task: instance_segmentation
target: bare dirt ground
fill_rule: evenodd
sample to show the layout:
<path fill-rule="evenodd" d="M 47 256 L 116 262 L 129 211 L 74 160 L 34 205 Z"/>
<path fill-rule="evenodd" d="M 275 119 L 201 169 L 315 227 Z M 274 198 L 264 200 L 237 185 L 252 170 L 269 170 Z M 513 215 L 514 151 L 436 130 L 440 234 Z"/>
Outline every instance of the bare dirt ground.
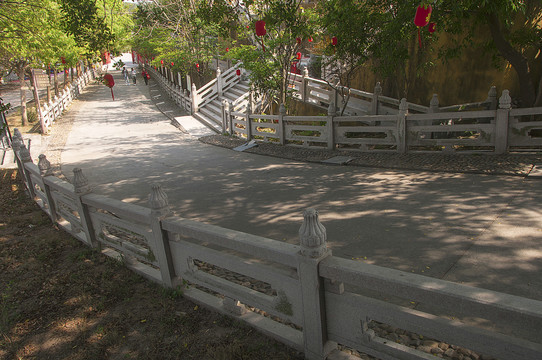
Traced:
<path fill-rule="evenodd" d="M 93 359 L 302 359 L 303 355 L 264 336 L 247 326 L 232 319 L 207 310 L 183 298 L 181 292 L 162 288 L 138 276 L 119 263 L 85 246 L 63 231 L 55 228 L 49 218 L 27 195 L 16 170 L 0 170 L 0 359 Z"/>

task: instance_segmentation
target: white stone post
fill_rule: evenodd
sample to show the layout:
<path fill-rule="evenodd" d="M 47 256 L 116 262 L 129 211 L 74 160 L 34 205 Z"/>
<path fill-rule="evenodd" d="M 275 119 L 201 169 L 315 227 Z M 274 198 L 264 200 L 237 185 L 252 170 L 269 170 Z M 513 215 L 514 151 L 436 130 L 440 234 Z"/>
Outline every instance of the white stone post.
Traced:
<path fill-rule="evenodd" d="M 491 86 L 488 92 L 488 97 L 486 101 L 489 105 L 488 106 L 488 110 L 496 110 L 497 108 L 498 103 L 497 98 L 497 91 L 496 86 Z"/>
<path fill-rule="evenodd" d="M 304 102 L 308 101 L 307 100 L 308 84 L 308 80 L 309 76 L 308 69 L 306 66 L 303 70 L 303 71 L 300 88 L 301 100 Z"/>
<path fill-rule="evenodd" d="M 58 219 L 56 212 L 56 208 L 54 200 L 52 196 L 50 187 L 48 183 L 45 178 L 53 175 L 50 162 L 49 162 L 44 154 L 40 154 L 39 157 L 38 166 L 44 187 L 44 191 L 46 198 L 47 203 L 46 206 L 49 210 L 49 215 L 53 223 L 56 223 Z"/>
<path fill-rule="evenodd" d="M 327 241 L 326 228 L 319 222 L 318 213 L 315 209 L 308 208 L 303 212 L 304 220 L 302 225 L 299 230 L 301 250 L 298 254 L 298 275 L 301 283 L 301 287 L 303 310 L 303 328 L 304 348 L 305 358 L 312 360 L 324 360 L 327 356 L 331 352 L 337 348 L 337 344 L 328 340 L 327 334 L 325 308 L 324 285 L 323 280 L 319 275 L 318 270 L 318 266 L 321 261 L 331 255 L 331 250 L 327 248 L 326 239 Z"/>
<path fill-rule="evenodd" d="M 231 114 L 231 112 L 233 109 L 233 105 L 232 101 L 228 101 L 228 105 L 227 110 L 228 108 L 227 114 L 229 125 L 229 131 L 230 135 L 233 135 L 233 118 Z"/>
<path fill-rule="evenodd" d="M 508 90 L 503 90 L 502 95 L 499 99 L 499 108 L 496 112 L 495 131 L 495 154 L 503 154 L 507 152 L 508 148 L 508 141 L 509 119 L 509 115 L 511 107 L 511 98 Z"/>
<path fill-rule="evenodd" d="M 154 184 L 151 189 L 148 202 L 151 209 L 151 225 L 154 242 L 153 251 L 158 261 L 163 284 L 168 287 L 173 287 L 177 284 L 174 282 L 175 276 L 175 272 L 172 259 L 167 232 L 162 229 L 161 222 L 166 218 L 171 215 L 171 211 L 169 207 L 167 195 L 163 191 L 160 185 Z"/>
<path fill-rule="evenodd" d="M 82 197 L 85 195 L 90 193 L 91 191 L 88 180 L 85 176 L 80 168 L 74 168 L 73 171 L 74 175 L 73 182 L 75 198 L 75 201 L 77 205 L 82 229 L 85 234 L 85 241 L 89 246 L 94 248 L 98 246 L 93 225 L 91 221 L 90 212 L 88 206 L 84 204 Z"/>
<path fill-rule="evenodd" d="M 334 127 L 333 120 L 336 114 L 336 108 L 335 103 L 331 102 L 328 108 L 327 127 L 328 135 L 327 144 L 327 148 L 329 149 L 333 149 L 335 148 Z"/>
<path fill-rule="evenodd" d="M 189 74 L 186 75 L 187 83 L 187 89 L 191 89 L 192 87 L 192 85 L 191 78 Z"/>
<path fill-rule="evenodd" d="M 188 91 L 189 90 L 185 89 L 183 91 L 183 108 L 186 110 L 188 110 Z"/>
<path fill-rule="evenodd" d="M 399 107 L 399 111 L 397 115 L 397 151 L 400 153 L 406 153 L 407 149 L 407 145 L 406 118 L 408 111 L 408 106 L 406 98 L 402 98 Z"/>
<path fill-rule="evenodd" d="M 430 105 L 428 111 L 428 113 L 438 113 L 439 111 L 439 104 L 438 95 L 434 93 L 430 101 Z"/>
<path fill-rule="evenodd" d="M 285 145 L 286 141 L 286 134 L 285 130 L 284 117 L 286 113 L 286 109 L 284 104 L 280 104 L 279 109 L 278 127 L 279 129 L 279 138 L 281 145 Z"/>
<path fill-rule="evenodd" d="M 196 86 L 195 84 L 192 84 L 191 93 L 192 112 L 192 114 L 196 113 L 199 110 L 198 105 L 198 98 Z"/>
<path fill-rule="evenodd" d="M 177 72 L 178 84 L 180 88 L 180 89 L 182 93 L 182 77 L 180 72 Z"/>
<path fill-rule="evenodd" d="M 229 110 L 229 105 L 227 101 L 222 99 L 221 104 L 222 124 L 222 133 L 225 134 L 227 130 L 227 113 Z"/>
<path fill-rule="evenodd" d="M 382 88 L 380 84 L 380 82 L 377 82 L 374 89 L 373 97 L 371 103 L 371 109 L 370 114 L 373 115 L 377 115 L 378 113 L 379 99 L 379 97 L 382 93 Z"/>
<path fill-rule="evenodd" d="M 223 95 L 223 80 L 221 72 L 221 69 L 218 67 L 216 71 L 217 85 L 217 89 L 218 99 L 221 100 Z"/>
<path fill-rule="evenodd" d="M 26 170 L 25 164 L 27 163 L 31 163 L 33 162 L 29 151 L 24 143 L 23 142 L 20 146 L 19 150 L 20 164 L 18 165 L 22 166 L 22 170 L 24 175 L 25 182 L 31 198 L 35 198 L 35 191 L 30 174 L 30 172 Z"/>
<path fill-rule="evenodd" d="M 252 98 L 249 96 L 248 102 L 246 108 L 245 122 L 246 126 L 246 131 L 247 141 L 250 141 L 252 137 L 252 131 L 251 120 L 250 116 L 252 112 Z"/>

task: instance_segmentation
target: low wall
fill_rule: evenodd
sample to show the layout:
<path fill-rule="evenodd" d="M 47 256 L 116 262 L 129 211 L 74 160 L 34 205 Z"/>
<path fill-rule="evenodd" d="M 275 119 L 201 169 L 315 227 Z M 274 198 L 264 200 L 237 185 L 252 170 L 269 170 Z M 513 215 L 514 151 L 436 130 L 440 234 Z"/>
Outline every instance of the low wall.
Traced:
<path fill-rule="evenodd" d="M 295 245 L 173 216 L 169 209 L 167 197 L 159 185 L 151 185 L 148 207 L 134 205 L 92 193 L 81 169 L 75 169 L 72 185 L 52 175 L 50 165 L 45 156 L 40 154 L 38 165 L 34 164 L 22 140 L 17 136 L 14 140 L 14 148 L 20 172 L 29 194 L 56 224 L 90 247 L 100 249 L 104 254 L 120 259 L 132 270 L 166 287 L 182 288 L 183 296 L 198 303 L 247 322 L 259 330 L 305 353 L 307 359 L 335 359 L 348 357 L 339 351 L 343 345 L 383 359 L 433 359 L 430 348 L 388 339 L 382 329 L 391 328 L 426 339 L 437 339 L 482 354 L 504 359 L 535 360 L 542 358 L 542 302 L 399 271 L 332 256 L 327 244 L 327 234 L 314 209 L 307 209 L 299 231 L 300 245 Z M 522 329 L 528 329 L 535 340 L 521 337 Z M 454 320 L 461 317 L 478 320 L 472 324 Z"/>
<path fill-rule="evenodd" d="M 79 77 L 71 84 L 62 91 L 59 96 L 55 96 L 49 103 L 45 103 L 41 108 L 41 116 L 46 130 L 48 130 L 53 124 L 55 120 L 61 116 L 63 112 L 79 95 L 90 82 L 96 78 L 96 73 L 94 69 L 90 69 Z"/>

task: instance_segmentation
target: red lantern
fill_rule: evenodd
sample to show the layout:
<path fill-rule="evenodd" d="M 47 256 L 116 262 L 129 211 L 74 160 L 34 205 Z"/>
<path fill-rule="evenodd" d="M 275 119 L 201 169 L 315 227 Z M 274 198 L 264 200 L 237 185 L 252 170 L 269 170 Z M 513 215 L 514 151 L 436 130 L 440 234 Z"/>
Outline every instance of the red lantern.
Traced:
<path fill-rule="evenodd" d="M 171 66 L 173 67 L 174 66 L 174 62 L 171 62 Z"/>
<path fill-rule="evenodd" d="M 297 37 L 296 40 L 297 44 L 301 44 L 302 39 L 299 37 Z"/>
<path fill-rule="evenodd" d="M 198 63 L 196 63 L 196 67 L 198 72 L 199 72 L 200 64 Z"/>
<path fill-rule="evenodd" d="M 312 43 L 313 42 L 313 38 L 311 37 L 309 37 L 308 42 Z"/>
<path fill-rule="evenodd" d="M 266 34 L 265 23 L 266 25 L 265 21 L 261 20 L 257 21 L 256 21 L 255 25 L 256 33 L 257 36 L 261 37 L 261 42 L 263 51 L 265 52 L 265 47 L 263 43 L 263 36 L 267 35 Z"/>
<path fill-rule="evenodd" d="M 66 62 L 65 57 L 61 57 L 61 60 L 62 64 L 66 64 Z"/>
<path fill-rule="evenodd" d="M 335 36 L 331 38 L 332 42 L 332 45 L 335 46 L 337 45 L 338 41 L 337 37 Z"/>
<path fill-rule="evenodd" d="M 296 56 L 298 60 L 301 59 L 302 54 L 300 53 L 302 52 L 297 52 Z"/>
<path fill-rule="evenodd" d="M 239 76 L 241 75 L 241 70 L 239 69 L 236 70 L 236 75 Z"/>
<path fill-rule="evenodd" d="M 417 9 L 415 16 L 414 22 L 415 24 L 418 28 L 418 37 L 420 49 L 422 46 L 421 39 L 420 28 L 426 26 L 429 22 L 432 10 L 432 9 L 431 5 L 420 5 Z"/>
<path fill-rule="evenodd" d="M 164 61 L 162 60 L 160 60 L 161 65 L 165 64 L 164 63 Z"/>
<path fill-rule="evenodd" d="M 226 52 L 229 52 L 229 48 L 226 48 Z"/>
<path fill-rule="evenodd" d="M 435 32 L 436 28 L 436 23 L 432 22 L 428 24 L 428 30 L 431 36 Z"/>
<path fill-rule="evenodd" d="M 113 101 L 114 101 L 113 87 L 115 83 L 112 75 L 108 73 L 104 75 L 104 84 L 108 87 L 110 88 Z"/>

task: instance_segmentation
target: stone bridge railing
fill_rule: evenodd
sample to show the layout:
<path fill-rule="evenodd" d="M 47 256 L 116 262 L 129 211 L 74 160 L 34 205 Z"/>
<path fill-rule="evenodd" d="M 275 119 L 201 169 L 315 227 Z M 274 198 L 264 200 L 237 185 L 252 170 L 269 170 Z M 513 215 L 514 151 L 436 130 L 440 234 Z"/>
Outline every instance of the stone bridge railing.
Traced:
<path fill-rule="evenodd" d="M 20 174 L 30 195 L 56 224 L 90 247 L 100 249 L 104 254 L 123 260 L 129 268 L 166 287 L 182 287 L 183 297 L 246 322 L 263 332 L 305 353 L 307 359 L 342 359 L 349 358 L 339 350 L 348 347 L 384 359 L 433 359 L 431 348 L 391 339 L 383 329 L 393 329 L 425 339 L 438 339 L 477 356 L 481 354 L 509 360 L 538 360 L 542 358 L 542 302 L 336 257 L 327 246 L 327 234 L 314 209 L 306 209 L 299 233 L 299 246 L 190 220 L 173 215 L 169 209 L 167 197 L 159 185 L 151 186 L 148 207 L 137 206 L 92 193 L 81 169 L 75 169 L 72 185 L 52 175 L 49 163 L 44 155 L 40 155 L 38 165 L 34 164 L 19 134 L 14 139 L 14 147 Z M 520 335 L 525 328 L 531 331 L 531 339 Z M 459 321 L 460 316 L 465 319 L 476 318 L 477 322 Z M 265 316 L 253 309 L 263 310 Z"/>

